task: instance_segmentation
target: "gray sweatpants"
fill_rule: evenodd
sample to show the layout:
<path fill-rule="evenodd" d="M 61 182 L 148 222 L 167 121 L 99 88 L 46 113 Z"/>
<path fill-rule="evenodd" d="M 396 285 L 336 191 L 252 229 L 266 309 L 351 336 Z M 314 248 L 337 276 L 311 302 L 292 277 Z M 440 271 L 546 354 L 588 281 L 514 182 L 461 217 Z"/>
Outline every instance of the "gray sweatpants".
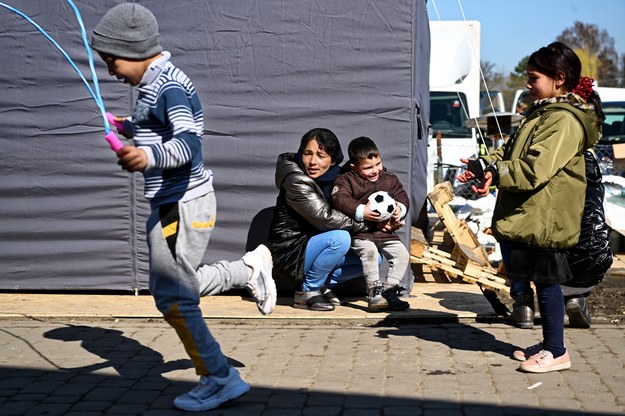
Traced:
<path fill-rule="evenodd" d="M 240 260 L 233 262 L 222 261 L 211 265 L 199 266 L 207 247 L 215 223 L 216 213 L 216 203 L 214 192 L 210 193 L 190 201 L 176 203 L 154 208 L 151 213 L 147 225 L 150 266 L 149 285 L 157 307 L 169 324 L 175 329 L 194 365 L 197 374 L 202 375 L 216 374 L 225 375 L 229 368 L 226 358 L 222 353 L 219 345 L 210 332 L 199 308 L 200 295 L 216 294 L 234 288 L 243 288 L 248 278 L 247 266 Z"/>
<path fill-rule="evenodd" d="M 379 284 L 385 284 L 390 286 L 399 285 L 403 278 L 409 264 L 409 253 L 403 243 L 398 240 L 394 240 L 375 242 L 370 240 L 356 239 L 352 239 L 351 249 L 360 257 L 362 263 L 363 271 L 368 288 L 379 282 Z M 387 260 L 389 265 L 386 278 L 381 281 L 379 274 L 379 265 L 378 267 L 379 253 Z"/>

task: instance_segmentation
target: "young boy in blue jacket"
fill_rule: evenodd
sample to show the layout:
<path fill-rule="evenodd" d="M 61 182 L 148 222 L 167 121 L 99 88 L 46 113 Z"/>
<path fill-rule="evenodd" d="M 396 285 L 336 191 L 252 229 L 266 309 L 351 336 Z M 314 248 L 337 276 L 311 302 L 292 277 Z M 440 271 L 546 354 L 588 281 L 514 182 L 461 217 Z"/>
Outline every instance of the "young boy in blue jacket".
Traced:
<path fill-rule="evenodd" d="M 135 146 L 125 146 L 117 151 L 118 165 L 130 172 L 142 172 L 145 180 L 145 197 L 150 201 L 151 211 L 147 226 L 150 268 L 149 285 L 157 307 L 167 321 L 176 331 L 200 378 L 198 387 L 174 399 L 174 405 L 182 410 L 197 411 L 212 409 L 247 392 L 250 386 L 241 379 L 237 370 L 230 365 L 203 319 L 199 306 L 200 296 L 218 293 L 233 288 L 248 288 L 263 315 L 271 313 L 276 303 L 276 288 L 272 276 L 272 263 L 270 251 L 263 245 L 234 262 L 223 261 L 210 265 L 199 266 L 215 224 L 216 205 L 212 182 L 213 173 L 204 167 L 201 146 L 204 128 L 202 107 L 194 86 L 187 76 L 170 61 L 170 53 L 162 50 L 159 41 L 158 25 L 154 15 L 146 8 L 134 2 L 116 5 L 104 15 L 94 29 L 91 44 L 106 64 L 111 75 L 137 88 L 136 104 L 131 119 L 116 118 L 125 125 L 123 134 L 133 136 Z"/>

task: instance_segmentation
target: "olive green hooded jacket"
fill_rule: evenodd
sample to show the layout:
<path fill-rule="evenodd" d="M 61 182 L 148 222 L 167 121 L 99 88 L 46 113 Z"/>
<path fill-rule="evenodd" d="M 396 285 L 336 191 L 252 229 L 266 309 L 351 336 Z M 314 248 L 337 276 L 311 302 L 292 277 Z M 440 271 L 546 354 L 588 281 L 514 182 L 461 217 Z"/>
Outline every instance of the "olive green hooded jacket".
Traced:
<path fill-rule="evenodd" d="M 498 193 L 492 221 L 493 234 L 499 240 L 519 243 L 536 248 L 561 250 L 574 246 L 579 238 L 581 219 L 584 206 L 586 183 L 583 151 L 595 145 L 600 137 L 600 122 L 591 106 L 580 101 L 571 94 L 536 102 L 521 121 L 517 132 L 501 147 L 492 154 L 482 158 L 489 164 L 495 164 L 497 171 L 497 181 Z"/>

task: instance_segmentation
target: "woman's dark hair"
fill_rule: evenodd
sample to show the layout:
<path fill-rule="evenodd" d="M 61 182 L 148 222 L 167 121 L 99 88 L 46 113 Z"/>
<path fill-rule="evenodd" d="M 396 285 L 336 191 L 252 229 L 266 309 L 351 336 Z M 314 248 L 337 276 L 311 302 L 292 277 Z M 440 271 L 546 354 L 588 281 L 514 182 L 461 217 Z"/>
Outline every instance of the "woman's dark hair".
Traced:
<path fill-rule="evenodd" d="M 561 72 L 565 78 L 564 86 L 568 92 L 572 92 L 574 88 L 578 86 L 580 80 L 582 64 L 578 56 L 572 49 L 562 42 L 553 42 L 547 46 L 539 49 L 530 55 L 527 65 L 536 68 L 537 71 L 550 77 L 556 80 Z M 598 94 L 594 90 L 586 101 L 590 104 L 593 104 L 597 115 L 601 122 L 606 118 L 601 108 L 601 101 Z"/>
<path fill-rule="evenodd" d="M 301 154 L 309 142 L 314 139 L 318 142 L 320 148 L 326 152 L 330 156 L 333 163 L 340 163 L 342 160 L 342 153 L 340 143 L 336 135 L 331 130 L 324 128 L 315 128 L 306 133 L 302 138 L 298 152 L 298 154 Z"/>
<path fill-rule="evenodd" d="M 355 165 L 364 160 L 370 159 L 374 157 L 380 156 L 380 152 L 374 142 L 370 138 L 366 137 L 358 137 L 350 142 L 348 146 L 348 154 L 350 162 Z"/>

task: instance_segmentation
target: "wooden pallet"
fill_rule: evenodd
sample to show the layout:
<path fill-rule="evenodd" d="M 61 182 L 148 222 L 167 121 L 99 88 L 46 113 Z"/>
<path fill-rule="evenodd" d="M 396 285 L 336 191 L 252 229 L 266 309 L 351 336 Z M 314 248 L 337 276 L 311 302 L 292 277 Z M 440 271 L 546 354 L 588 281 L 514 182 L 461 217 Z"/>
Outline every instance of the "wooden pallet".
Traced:
<path fill-rule="evenodd" d="M 455 260 L 463 262 L 470 260 L 472 262 L 485 266 L 489 265 L 489 261 L 488 256 L 483 245 L 480 245 L 476 236 L 468 226 L 464 220 L 459 220 L 456 216 L 449 204 L 453 199 L 453 191 L 450 182 L 444 182 L 435 186 L 432 192 L 427 197 L 445 226 L 446 230 L 452 238 L 455 244 L 454 250 L 451 255 Z"/>
<path fill-rule="evenodd" d="M 445 226 L 445 230 L 451 237 L 454 244 L 450 253 L 433 247 L 428 243 L 421 230 L 414 227 L 411 230 L 411 262 L 424 264 L 433 269 L 442 271 L 450 277 L 457 277 L 467 282 L 478 284 L 484 288 L 496 291 L 510 292 L 506 277 L 499 274 L 497 270 L 491 266 L 484 246 L 479 243 L 476 236 L 464 221 L 457 218 L 448 203 L 453 199 L 453 191 L 450 183 L 446 182 L 435 186 L 432 192 L 428 194 L 428 198 Z"/>

